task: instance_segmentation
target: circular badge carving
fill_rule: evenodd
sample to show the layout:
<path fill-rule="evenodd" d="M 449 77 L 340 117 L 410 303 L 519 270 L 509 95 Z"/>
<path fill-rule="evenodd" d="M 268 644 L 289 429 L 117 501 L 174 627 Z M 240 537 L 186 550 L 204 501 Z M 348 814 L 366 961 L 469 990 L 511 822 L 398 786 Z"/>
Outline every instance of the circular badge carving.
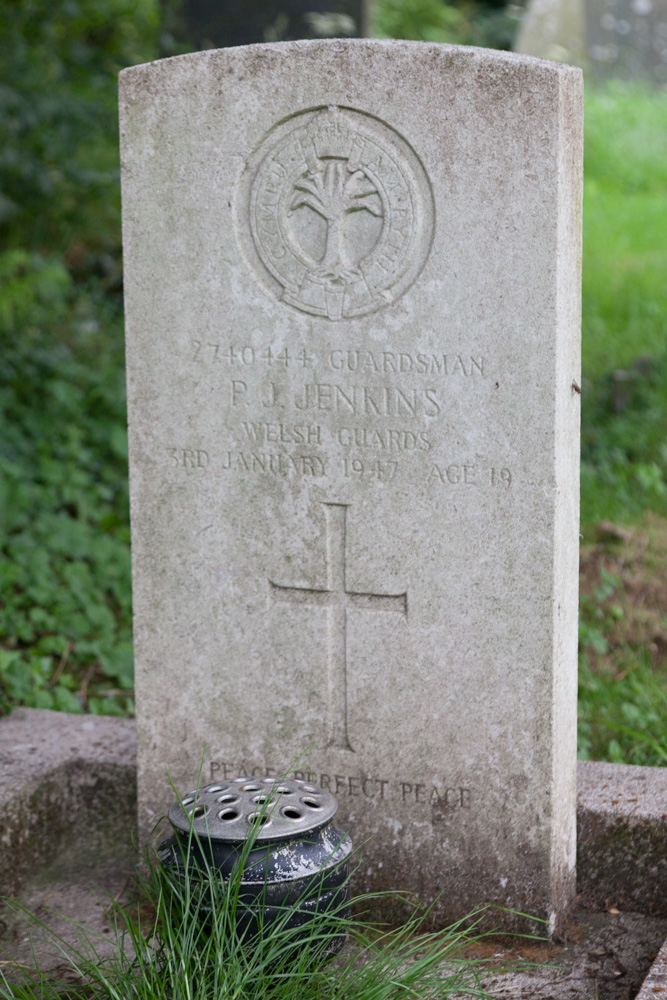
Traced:
<path fill-rule="evenodd" d="M 433 200 L 428 178 L 415 152 L 395 130 L 368 114 L 342 107 L 306 110 L 278 124 L 266 135 L 247 163 L 237 199 L 237 224 L 248 258 L 262 282 L 282 301 L 302 311 L 333 320 L 364 315 L 394 302 L 413 282 L 424 265 L 431 246 L 434 220 Z"/>

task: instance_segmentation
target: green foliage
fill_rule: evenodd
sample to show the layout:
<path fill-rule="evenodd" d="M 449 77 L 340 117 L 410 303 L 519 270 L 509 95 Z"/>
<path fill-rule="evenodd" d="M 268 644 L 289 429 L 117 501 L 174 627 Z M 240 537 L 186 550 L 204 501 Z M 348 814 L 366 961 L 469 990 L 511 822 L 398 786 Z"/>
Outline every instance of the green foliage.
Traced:
<path fill-rule="evenodd" d="M 580 602 L 579 645 L 579 728 L 578 739 L 580 759 L 599 759 L 645 765 L 667 765 L 667 733 L 664 722 L 667 715 L 667 671 L 653 666 L 650 654 L 643 643 L 632 641 L 614 642 L 613 634 L 626 615 L 620 602 L 622 595 L 620 578 L 602 568 L 599 583 L 592 596 L 582 595 Z"/>
<path fill-rule="evenodd" d="M 5 710 L 14 703 L 76 711 L 84 704 L 93 711 L 120 711 L 131 707 L 132 672 L 125 411 L 120 324 L 117 310 L 102 295 L 77 289 L 60 261 L 14 249 L 0 255 L 3 289 L 0 301 L 0 410 L 4 432 L 0 444 L 0 582 L 4 598 L 0 611 L 0 704 Z M 106 688 L 119 692 L 110 699 L 100 692 Z"/>
<path fill-rule="evenodd" d="M 591 667 L 586 658 L 580 659 L 578 741 L 580 759 L 608 760 L 613 762 L 654 766 L 667 766 L 667 736 L 665 732 L 665 719 L 667 715 L 667 676 L 656 674 L 647 659 L 638 656 L 629 648 L 625 654 L 630 667 L 627 674 L 611 675 Z"/>
<path fill-rule="evenodd" d="M 618 83 L 588 93 L 586 100 L 583 295 L 582 522 L 585 526 L 603 519 L 633 523 L 648 508 L 667 516 L 667 447 L 664 433 L 667 422 L 667 224 L 667 92 Z"/>
<path fill-rule="evenodd" d="M 502 48 L 511 48 L 518 24 L 518 9 L 490 0 L 469 0 L 463 3 L 448 3 L 443 0 L 373 0 L 373 34 L 380 37 L 458 44 L 468 44 Z"/>
<path fill-rule="evenodd" d="M 64 0 L 55 4 L 44 0 L 6 0 L 0 11 L 0 36 L 3 40 L 0 78 L 0 228 L 9 244 L 63 252 L 73 240 L 88 242 L 93 237 L 102 246 L 114 245 L 118 230 L 116 75 L 120 67 L 152 57 L 157 26 L 157 0 Z"/>
<path fill-rule="evenodd" d="M 461 9 L 445 3 L 440 0 L 379 0 L 373 8 L 374 20 L 374 33 L 380 37 L 438 42 L 447 42 L 462 43 L 468 40 L 469 31 L 467 18 Z"/>
<path fill-rule="evenodd" d="M 647 509 L 667 517 L 667 439 L 665 435 L 667 424 L 667 352 L 655 358 L 645 357 L 629 369 L 585 381 L 582 411 L 581 518 L 585 537 L 590 531 L 588 527 L 605 519 L 618 523 L 634 523 Z"/>
<path fill-rule="evenodd" d="M 667 518 L 667 352 L 667 202 L 663 196 L 667 179 L 667 94 L 616 83 L 586 96 L 583 300 L 583 354 L 581 516 L 583 537 L 588 541 L 595 525 L 604 520 L 622 524 L 636 523 L 648 510 Z M 667 712 L 667 675 L 661 664 L 655 664 L 634 623 L 625 628 L 626 638 L 618 642 L 621 589 L 617 579 L 604 577 L 593 597 L 581 596 L 580 614 L 579 752 L 581 757 L 651 765 L 667 764 L 667 740 L 664 722 Z"/>
<path fill-rule="evenodd" d="M 595 590 L 593 599 L 583 594 L 580 599 L 579 644 L 584 650 L 589 649 L 600 655 L 607 653 L 609 647 L 607 638 L 608 626 L 622 618 L 624 614 L 622 607 L 616 603 L 610 608 L 605 608 L 602 603 L 614 594 L 619 584 L 618 578 L 603 569 L 601 573 L 601 582 L 599 587 Z"/>
<path fill-rule="evenodd" d="M 126 445 L 120 286 L 120 247 L 116 75 L 121 66 L 154 57 L 158 21 L 156 0 L 69 0 L 51 5 L 44 0 L 7 0 L 0 12 L 3 49 L 0 65 L 0 229 L 5 249 L 0 255 L 0 409 L 4 429 L 0 445 L 0 590 L 0 714 L 16 703 L 39 707 L 126 713 L 132 709 L 132 671 Z"/>
<path fill-rule="evenodd" d="M 631 195 L 638 192 L 663 195 L 667 185 L 667 92 L 617 81 L 608 83 L 603 89 L 587 90 L 585 127 L 586 131 L 585 164 L 586 181 L 589 186 L 601 186 L 625 195 Z"/>
<path fill-rule="evenodd" d="M 667 335 L 667 200 L 664 195 L 667 184 L 667 91 L 641 89 L 635 85 L 615 83 L 602 90 L 592 90 L 586 96 L 585 143 L 583 310 L 583 354 L 585 375 L 595 379 L 613 370 L 626 368 L 642 354 L 663 355 Z"/>

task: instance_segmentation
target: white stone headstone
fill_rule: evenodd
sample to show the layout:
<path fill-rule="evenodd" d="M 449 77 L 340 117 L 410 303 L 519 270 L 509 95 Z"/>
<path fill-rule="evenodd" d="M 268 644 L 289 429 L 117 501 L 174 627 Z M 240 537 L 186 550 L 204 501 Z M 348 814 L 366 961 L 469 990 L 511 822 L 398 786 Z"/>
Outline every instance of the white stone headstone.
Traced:
<path fill-rule="evenodd" d="M 529 0 L 515 44 L 515 50 L 525 54 L 574 63 L 600 78 L 618 78 L 644 80 L 658 84 L 667 83 L 667 0 Z"/>
<path fill-rule="evenodd" d="M 530 0 L 524 11 L 514 45 L 515 52 L 568 63 L 589 69 L 586 21 L 585 0 Z"/>
<path fill-rule="evenodd" d="M 277 775 L 292 764 L 340 798 L 339 822 L 363 848 L 366 886 L 415 890 L 443 920 L 488 901 L 559 922 L 574 891 L 581 160 L 581 73 L 573 68 L 499 52 L 412 42 L 336 41 L 261 45 L 182 56 L 126 70 L 120 75 L 140 812 L 146 830 L 173 799 L 165 771 L 185 793 L 204 759 L 204 780 Z"/>
<path fill-rule="evenodd" d="M 586 0 L 586 21 L 589 62 L 592 69 L 599 78 L 616 77 L 633 80 L 644 80 L 661 85 L 667 84 L 667 0 Z"/>

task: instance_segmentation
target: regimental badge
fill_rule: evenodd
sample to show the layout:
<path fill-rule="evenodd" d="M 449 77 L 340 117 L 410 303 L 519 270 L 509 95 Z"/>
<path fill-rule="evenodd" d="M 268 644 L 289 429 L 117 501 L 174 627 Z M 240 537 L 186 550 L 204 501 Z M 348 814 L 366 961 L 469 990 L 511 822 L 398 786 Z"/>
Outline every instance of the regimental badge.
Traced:
<path fill-rule="evenodd" d="M 263 284 L 282 301 L 306 313 L 336 320 L 369 314 L 396 301 L 416 279 L 429 255 L 434 225 L 433 197 L 427 175 L 416 153 L 394 129 L 372 116 L 343 106 L 306 110 L 285 120 L 270 130 L 250 157 L 240 185 L 236 206 L 238 230 L 249 261 Z"/>

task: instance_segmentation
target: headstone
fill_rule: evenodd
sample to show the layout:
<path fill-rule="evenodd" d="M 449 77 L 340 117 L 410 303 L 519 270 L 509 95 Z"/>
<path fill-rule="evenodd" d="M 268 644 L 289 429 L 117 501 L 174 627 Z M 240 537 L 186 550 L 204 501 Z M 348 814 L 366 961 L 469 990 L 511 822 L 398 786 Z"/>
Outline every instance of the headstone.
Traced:
<path fill-rule="evenodd" d="M 573 64 L 585 69 L 589 69 L 586 30 L 585 0 L 529 0 L 521 21 L 514 46 L 516 52 Z"/>
<path fill-rule="evenodd" d="M 659 84 L 667 83 L 667 0 L 530 0 L 515 45 L 515 51 L 544 58 L 573 62 L 601 78 L 617 77 L 632 80 L 644 80 Z"/>
<path fill-rule="evenodd" d="M 646 80 L 659 84 L 667 84 L 667 0 L 587 0 L 586 11 L 588 50 L 591 67 L 599 78 L 618 77 L 631 80 Z"/>
<path fill-rule="evenodd" d="M 174 798 L 165 772 L 185 792 L 203 764 L 203 780 L 277 776 L 291 766 L 340 798 L 340 821 L 363 847 L 365 886 L 416 891 L 441 921 L 488 901 L 560 922 L 574 891 L 581 165 L 581 73 L 573 68 L 500 52 L 412 42 L 339 41 L 275 44 L 194 54 L 127 69 L 120 76 L 140 816 L 147 831 Z"/>

